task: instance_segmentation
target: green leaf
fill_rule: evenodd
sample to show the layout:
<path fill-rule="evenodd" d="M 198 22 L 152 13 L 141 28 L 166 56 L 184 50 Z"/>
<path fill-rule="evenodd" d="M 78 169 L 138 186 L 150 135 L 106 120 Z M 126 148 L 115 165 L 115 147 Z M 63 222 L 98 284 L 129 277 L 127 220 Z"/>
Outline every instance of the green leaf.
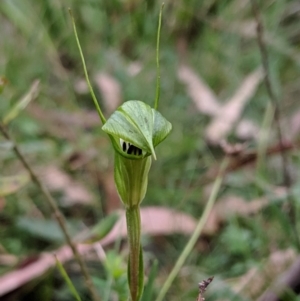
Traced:
<path fill-rule="evenodd" d="M 110 276 L 115 280 L 119 279 L 121 277 L 126 274 L 126 266 L 123 257 L 115 250 L 111 250 L 106 253 L 105 261 L 103 263 L 106 270 L 109 276 Z"/>
<path fill-rule="evenodd" d="M 55 220 L 47 220 L 39 218 L 30 218 L 25 216 L 17 218 L 16 222 L 16 226 L 23 231 L 28 233 L 32 236 L 41 239 L 45 241 L 54 242 L 64 242 L 65 238 L 63 233 L 60 227 Z M 73 221 L 68 220 L 66 223 L 67 229 L 71 236 L 75 236 L 81 229 L 82 225 L 80 221 L 72 220 Z"/>
<path fill-rule="evenodd" d="M 137 100 L 132 100 L 126 102 L 115 111 L 107 121 L 102 128 L 106 133 L 113 137 L 115 141 L 114 146 L 120 152 L 127 157 L 131 158 L 133 156 L 126 156 L 126 151 L 122 151 L 122 146 L 117 141 L 121 139 L 144 151 L 139 157 L 143 157 L 151 155 L 156 159 L 154 148 L 157 145 L 166 138 L 171 129 L 171 125 L 160 113 L 153 109 L 149 105 Z"/>
<path fill-rule="evenodd" d="M 153 297 L 155 280 L 157 276 L 158 270 L 158 262 L 159 261 L 155 260 L 151 267 L 150 272 L 148 278 L 147 285 L 146 283 L 145 288 L 142 296 L 141 301 L 150 301 L 154 299 Z"/>
<path fill-rule="evenodd" d="M 98 241 L 107 235 L 111 230 L 119 218 L 119 214 L 114 213 L 108 216 L 103 219 L 93 227 L 88 235 L 88 238 L 84 239 L 84 242 L 87 243 L 92 243 Z"/>
<path fill-rule="evenodd" d="M 61 263 L 57 258 L 55 255 L 56 264 L 60 272 L 68 287 L 70 291 L 74 297 L 77 301 L 81 301 L 81 300 L 80 296 L 72 282 L 66 271 Z"/>

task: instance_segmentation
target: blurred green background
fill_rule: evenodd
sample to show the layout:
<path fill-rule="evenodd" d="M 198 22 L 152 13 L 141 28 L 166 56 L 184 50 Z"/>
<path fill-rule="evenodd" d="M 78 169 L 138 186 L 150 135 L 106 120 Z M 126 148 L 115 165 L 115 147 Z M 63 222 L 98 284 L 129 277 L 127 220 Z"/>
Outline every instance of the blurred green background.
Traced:
<path fill-rule="evenodd" d="M 159 110 L 173 125 L 173 132 L 157 150 L 158 159 L 151 168 L 147 195 L 141 206 L 161 206 L 181 212 L 196 219 L 200 218 L 216 175 L 216 170 L 226 153 L 221 142 L 225 140 L 239 148 L 226 175 L 214 212 L 214 220 L 204 232 L 168 294 L 166 300 L 196 300 L 198 293 L 198 282 L 212 275 L 216 277 L 206 296 L 207 300 L 256 300 L 267 286 L 295 260 L 298 250 L 294 232 L 300 229 L 290 218 L 287 194 L 294 203 L 294 213 L 299 212 L 299 154 L 297 148 L 299 126 L 300 8 L 298 1 L 258 1 L 265 26 L 265 42 L 268 49 L 271 81 L 280 103 L 281 122 L 292 185 L 285 190 L 281 159 L 273 116 L 273 110 L 263 82 L 260 54 L 256 39 L 256 25 L 249 0 L 183 0 L 173 1 L 165 0 L 161 38 L 160 62 L 161 68 L 161 98 Z M 9 122 L 9 130 L 28 160 L 50 190 L 67 219 L 70 230 L 74 237 L 121 207 L 113 185 L 113 153 L 109 141 L 103 132 L 86 85 L 68 10 L 72 9 L 90 76 L 99 101 L 107 117 L 125 100 L 141 100 L 152 106 L 155 95 L 156 71 L 155 56 L 157 25 L 161 1 L 115 0 L 34 1 L 1 0 L 0 5 L 0 75 L 8 81 L 0 97 L 0 117 L 2 121 L 28 91 L 35 80 L 40 80 L 39 94 Z M 10 144 L 0 136 L 0 272 L 2 276 L 35 260 L 41 253 L 57 249 L 64 241 L 48 206 L 37 188 L 29 182 L 23 167 L 13 154 Z M 107 258 L 104 264 L 95 255 L 87 260 L 90 272 L 103 300 L 127 300 L 126 272 L 126 244 L 118 239 L 105 250 Z M 163 221 L 156 221 L 162 224 L 161 232 L 155 236 L 145 234 L 146 268 L 147 274 L 155 257 L 159 263 L 153 289 L 154 299 L 191 234 L 165 233 Z M 8 295 L 0 296 L 1 300 L 74 300 L 56 269 Z M 65 268 L 85 301 L 90 300 L 77 266 L 71 261 Z M 284 263 L 272 262 L 273 254 L 278 255 Z M 270 273 L 261 275 L 261 269 L 265 268 Z M 274 265 L 279 267 L 277 271 L 272 270 Z M 222 132 L 229 123 L 229 130 Z"/>

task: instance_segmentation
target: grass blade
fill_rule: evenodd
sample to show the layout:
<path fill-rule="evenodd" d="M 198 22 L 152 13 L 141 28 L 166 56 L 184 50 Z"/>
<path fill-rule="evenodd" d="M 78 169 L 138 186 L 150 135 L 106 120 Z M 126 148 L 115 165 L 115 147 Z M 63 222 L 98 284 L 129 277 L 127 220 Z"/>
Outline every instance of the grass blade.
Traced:
<path fill-rule="evenodd" d="M 56 264 L 58 269 L 66 283 L 70 291 L 74 297 L 77 301 L 81 301 L 81 299 L 75 287 L 72 282 L 63 266 L 56 256 L 55 255 Z"/>
<path fill-rule="evenodd" d="M 199 220 L 195 230 L 193 234 L 178 259 L 167 279 L 161 289 L 156 301 L 162 301 L 170 287 L 187 258 L 190 254 L 198 238 L 201 233 L 206 222 L 208 218 L 214 203 L 217 197 L 223 178 L 223 173 L 228 163 L 228 159 L 225 158 L 221 165 L 219 174 L 214 183 L 213 189 L 203 213 Z"/>
<path fill-rule="evenodd" d="M 3 123 L 6 125 L 11 121 L 17 117 L 26 107 L 29 103 L 37 97 L 39 90 L 39 81 L 37 80 L 35 80 L 31 86 L 30 89 L 26 95 L 24 96 L 17 102 L 3 119 Z"/>
<path fill-rule="evenodd" d="M 94 91 L 90 82 L 86 66 L 85 60 L 81 46 L 78 36 L 78 35 L 75 22 L 71 9 L 69 9 L 69 11 L 72 21 L 73 29 L 75 36 L 75 37 L 79 51 L 83 66 L 84 72 L 86 79 L 93 101 L 98 113 L 100 118 L 102 122 L 102 124 L 106 124 L 106 120 L 99 105 L 98 101 L 95 95 Z"/>

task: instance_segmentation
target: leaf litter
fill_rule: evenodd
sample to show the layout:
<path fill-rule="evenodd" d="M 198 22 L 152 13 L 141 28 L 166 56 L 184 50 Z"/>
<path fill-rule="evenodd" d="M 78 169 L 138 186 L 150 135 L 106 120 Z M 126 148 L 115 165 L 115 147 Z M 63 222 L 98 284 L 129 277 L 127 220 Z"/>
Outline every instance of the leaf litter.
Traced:
<path fill-rule="evenodd" d="M 93 203 L 93 196 L 84 185 L 78 182 L 71 178 L 72 177 L 54 165 L 53 165 L 43 167 L 42 175 L 42 179 L 46 186 L 51 190 L 58 191 L 62 191 L 64 195 L 63 202 L 64 206 L 71 206 L 75 204 L 89 204 Z"/>
<path fill-rule="evenodd" d="M 143 207 L 141 210 L 141 215 L 143 234 L 154 236 L 159 235 L 168 235 L 176 233 L 180 233 L 186 235 L 190 235 L 194 230 L 196 226 L 196 221 L 193 217 L 178 211 L 162 207 Z M 34 262 L 20 270 L 14 271 L 0 277 L 0 281 L 3 285 L 0 288 L 0 297 L 15 289 L 40 276 L 55 266 L 55 260 L 52 254 L 55 253 L 59 261 L 63 263 L 73 258 L 73 254 L 68 245 L 63 247 L 51 253 L 44 253 Z M 221 223 L 225 222 L 228 218 L 234 214 L 246 216 L 256 213 L 262 209 L 270 203 L 269 199 L 262 198 L 248 202 L 238 197 L 230 196 L 218 201 L 213 208 L 207 223 L 203 230 L 203 235 L 213 235 L 219 230 Z M 103 247 L 107 247 L 112 243 L 121 238 L 125 238 L 127 233 L 126 224 L 126 220 L 123 211 L 119 211 L 120 218 L 109 233 L 99 241 L 93 244 L 78 244 L 78 250 L 83 256 L 95 249 L 98 243 Z"/>
<path fill-rule="evenodd" d="M 216 116 L 220 110 L 221 106 L 213 91 L 210 88 L 199 75 L 193 70 L 189 66 L 182 64 L 178 69 L 178 77 L 181 82 L 186 85 L 187 92 L 199 112 L 211 116 Z"/>
<path fill-rule="evenodd" d="M 263 78 L 263 73 L 261 68 L 258 68 L 244 79 L 240 86 L 236 91 L 234 95 L 227 102 L 213 119 L 207 127 L 205 131 L 205 135 L 209 142 L 213 144 L 219 144 L 222 139 L 226 137 L 232 130 L 234 126 L 240 118 L 246 104 L 253 96 L 259 84 Z"/>
<path fill-rule="evenodd" d="M 193 232 L 196 226 L 196 220 L 188 215 L 168 208 L 160 207 L 145 207 L 141 209 L 141 214 L 143 233 L 149 235 L 167 235 L 177 233 L 188 235 Z M 67 261 L 71 260 L 73 258 L 73 254 L 69 246 L 63 246 L 57 250 L 40 254 L 38 258 L 21 269 L 12 271 L 0 277 L 0 297 L 14 290 L 39 277 L 55 266 L 56 263 L 53 254 L 56 254 L 57 258 L 62 264 Z M 101 240 L 93 244 L 78 244 L 78 250 L 81 255 L 86 255 L 95 249 L 98 243 L 103 247 L 107 247 L 118 239 L 126 237 L 126 219 L 122 210 L 120 214 L 121 217 L 110 232 Z M 100 259 L 104 260 L 104 256 Z"/>
<path fill-rule="evenodd" d="M 187 92 L 199 112 L 213 118 L 205 130 L 205 135 L 208 141 L 213 144 L 219 144 L 236 126 L 236 133 L 238 137 L 245 140 L 247 139 L 256 138 L 258 127 L 254 123 L 249 120 L 239 120 L 242 114 L 244 108 L 247 103 L 253 96 L 258 86 L 263 78 L 263 73 L 261 68 L 256 69 L 245 78 L 232 97 L 224 104 L 222 104 L 216 95 L 204 80 L 192 68 L 185 64 L 181 64 L 178 70 L 178 78 L 186 87 Z"/>
<path fill-rule="evenodd" d="M 286 249 L 284 250 L 276 250 L 271 253 L 261 264 L 250 269 L 244 274 L 232 280 L 228 280 L 234 292 L 241 294 L 253 300 L 260 296 L 269 285 L 270 281 L 274 280 L 274 275 L 279 275 L 286 271 L 287 268 L 297 259 L 297 255 L 294 249 Z"/>
<path fill-rule="evenodd" d="M 117 109 L 122 102 L 122 93 L 120 83 L 112 76 L 107 73 L 103 72 L 99 72 L 95 77 L 95 81 L 98 88 L 101 93 L 103 98 L 106 111 L 109 115 Z"/>
<path fill-rule="evenodd" d="M 242 216 L 244 217 L 252 215 L 259 212 L 271 203 L 270 199 L 266 197 L 255 199 L 248 201 L 239 196 L 231 195 L 223 198 L 218 201 L 213 208 L 203 231 L 203 233 L 210 236 L 216 234 L 220 228 L 230 217 L 235 216 Z M 282 197 L 287 194 L 281 190 L 274 190 L 278 191 L 276 197 Z"/>

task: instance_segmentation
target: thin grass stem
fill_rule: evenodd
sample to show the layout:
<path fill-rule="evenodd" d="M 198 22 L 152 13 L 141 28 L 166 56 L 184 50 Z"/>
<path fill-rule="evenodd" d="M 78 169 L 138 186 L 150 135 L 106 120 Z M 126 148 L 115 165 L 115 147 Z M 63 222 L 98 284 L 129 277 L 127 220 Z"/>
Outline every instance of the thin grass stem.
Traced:
<path fill-rule="evenodd" d="M 70 291 L 74 297 L 77 301 L 82 301 L 79 294 L 76 289 L 67 273 L 62 264 L 55 255 L 56 264 L 59 271 L 61 275 L 65 281 Z"/>
<path fill-rule="evenodd" d="M 183 265 L 187 258 L 190 254 L 202 231 L 212 209 L 216 199 L 222 183 L 224 176 L 224 172 L 228 164 L 228 158 L 225 158 L 222 163 L 220 169 L 219 174 L 216 179 L 213 186 L 212 192 L 210 196 L 204 211 L 199 220 L 193 234 L 186 245 L 183 251 L 177 260 L 174 266 L 167 279 L 163 285 L 160 291 L 158 296 L 155 301 L 162 301 L 174 280 L 178 274 Z"/>
<path fill-rule="evenodd" d="M 94 104 L 97 110 L 99 116 L 101 120 L 102 124 L 104 124 L 106 123 L 106 119 L 99 105 L 98 101 L 96 97 L 90 81 L 89 78 L 86 65 L 85 60 L 81 46 L 78 36 L 78 35 L 75 22 L 71 9 L 69 9 L 69 11 L 72 21 L 73 29 L 75 37 L 79 51 L 81 59 L 83 66 L 85 76 Z"/>
<path fill-rule="evenodd" d="M 160 55 L 159 49 L 160 51 L 160 39 L 161 29 L 162 17 L 162 13 L 164 5 L 164 3 L 162 3 L 162 4 L 159 15 L 158 28 L 157 32 L 156 51 L 156 65 L 157 69 L 156 86 L 156 92 L 154 108 L 156 111 L 158 108 L 158 107 L 160 96 L 160 77 L 161 79 L 160 72 L 160 63 L 159 59 Z"/>

